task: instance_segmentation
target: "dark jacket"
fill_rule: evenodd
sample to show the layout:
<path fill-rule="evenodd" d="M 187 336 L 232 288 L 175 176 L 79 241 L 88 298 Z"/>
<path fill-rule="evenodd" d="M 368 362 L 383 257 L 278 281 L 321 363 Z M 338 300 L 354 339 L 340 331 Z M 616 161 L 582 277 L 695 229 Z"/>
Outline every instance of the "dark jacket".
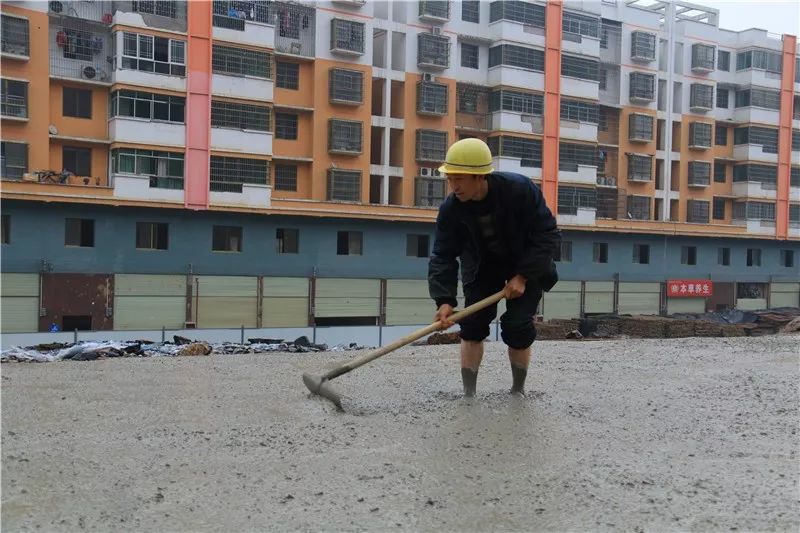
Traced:
<path fill-rule="evenodd" d="M 539 188 L 527 177 L 512 172 L 495 172 L 487 176 L 495 206 L 497 232 L 503 239 L 509 254 L 509 271 L 521 275 L 544 291 L 550 290 L 558 280 L 554 260 L 559 257 L 561 238 L 555 219 L 546 204 Z M 455 306 L 457 302 L 458 258 L 460 258 L 462 283 L 468 284 L 475 280 L 481 262 L 479 238 L 475 219 L 468 207 L 451 193 L 440 206 L 436 224 L 435 242 L 429 264 L 428 278 L 430 295 L 435 300 L 437 307 L 445 303 Z"/>

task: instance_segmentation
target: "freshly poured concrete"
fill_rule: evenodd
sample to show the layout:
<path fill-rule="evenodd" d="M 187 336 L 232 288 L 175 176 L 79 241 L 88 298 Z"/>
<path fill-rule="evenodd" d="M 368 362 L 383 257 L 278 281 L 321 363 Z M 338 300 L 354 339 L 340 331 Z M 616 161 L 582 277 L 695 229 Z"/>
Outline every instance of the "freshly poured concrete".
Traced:
<path fill-rule="evenodd" d="M 301 380 L 302 372 L 352 357 L 356 353 L 274 354 L 2 365 L 2 520 L 4 531 L 140 530 L 145 531 L 339 530 L 510 531 L 553 530 L 797 530 L 800 525 L 798 498 L 798 392 L 800 336 L 760 338 L 537 342 L 525 400 L 509 397 L 510 371 L 501 344 L 489 343 L 474 401 L 461 399 L 456 346 L 408 347 L 333 381 L 353 398 L 341 414 L 320 398 L 310 398 Z"/>

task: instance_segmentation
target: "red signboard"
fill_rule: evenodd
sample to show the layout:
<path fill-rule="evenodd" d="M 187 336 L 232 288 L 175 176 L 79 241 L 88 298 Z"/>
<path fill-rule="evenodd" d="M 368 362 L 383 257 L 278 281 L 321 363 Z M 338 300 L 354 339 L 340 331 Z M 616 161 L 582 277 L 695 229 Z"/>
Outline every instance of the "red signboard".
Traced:
<path fill-rule="evenodd" d="M 708 297 L 713 295 L 713 285 L 712 281 L 703 279 L 694 279 L 690 280 L 669 280 L 667 283 L 667 297 Z"/>

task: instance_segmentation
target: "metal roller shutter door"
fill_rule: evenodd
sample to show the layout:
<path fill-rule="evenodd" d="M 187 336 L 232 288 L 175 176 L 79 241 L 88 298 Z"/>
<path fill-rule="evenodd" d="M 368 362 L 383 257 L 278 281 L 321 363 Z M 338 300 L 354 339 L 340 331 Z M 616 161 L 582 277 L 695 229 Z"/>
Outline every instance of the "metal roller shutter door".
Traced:
<path fill-rule="evenodd" d="M 560 281 L 550 292 L 544 293 L 543 302 L 543 315 L 546 320 L 554 318 L 580 318 L 580 282 L 572 281 Z"/>
<path fill-rule="evenodd" d="M 783 307 L 796 307 L 800 306 L 800 283 L 782 282 L 773 282 L 771 285 L 770 304 L 772 308 Z"/>
<path fill-rule="evenodd" d="M 642 315 L 658 315 L 660 312 L 660 283 L 620 282 L 619 287 L 618 314 Z"/>
<path fill-rule="evenodd" d="M 766 308 L 767 304 L 766 299 L 751 299 L 736 299 L 736 309 L 745 311 L 756 310 L 762 310 Z"/>
<path fill-rule="evenodd" d="M 186 276 L 178 275 L 158 275 L 116 274 L 114 284 L 114 328 L 120 330 L 148 330 L 165 328 L 170 329 L 180 329 L 184 327 L 186 312 Z"/>
<path fill-rule="evenodd" d="M 2 289 L 0 305 L 2 309 L 0 315 L 3 333 L 26 333 L 38 331 L 39 307 L 39 274 L 17 273 L 2 273 L 0 280 L 2 284 Z"/>
<path fill-rule="evenodd" d="M 242 326 L 252 328 L 257 326 L 257 278 L 241 276 L 198 276 L 198 302 L 196 312 L 198 328 L 233 328 Z"/>
<path fill-rule="evenodd" d="M 670 298 L 667 302 L 667 314 L 682 313 L 701 313 L 705 312 L 705 298 Z"/>
<path fill-rule="evenodd" d="M 374 279 L 352 279 L 330 278 L 317 278 L 316 283 L 315 308 L 315 316 L 322 318 L 333 317 L 355 317 L 376 316 L 380 315 L 380 280 Z"/>
<path fill-rule="evenodd" d="M 262 327 L 304 327 L 308 325 L 308 306 L 309 280 L 305 278 L 265 278 L 263 280 L 262 317 Z"/>
<path fill-rule="evenodd" d="M 613 313 L 614 286 L 614 282 L 596 282 L 586 282 L 585 289 L 585 313 Z"/>

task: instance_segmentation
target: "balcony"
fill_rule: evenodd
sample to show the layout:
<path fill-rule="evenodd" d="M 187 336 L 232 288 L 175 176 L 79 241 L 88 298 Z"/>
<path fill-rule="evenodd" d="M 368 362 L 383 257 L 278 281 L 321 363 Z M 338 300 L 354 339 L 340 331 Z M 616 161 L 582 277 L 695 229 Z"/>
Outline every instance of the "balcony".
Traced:
<path fill-rule="evenodd" d="M 733 121 L 739 123 L 772 124 L 779 124 L 779 111 L 770 109 L 755 107 L 744 107 L 742 108 L 736 108 L 733 112 Z"/>
<path fill-rule="evenodd" d="M 109 120 L 109 138 L 111 142 L 118 142 L 144 144 L 160 146 L 183 147 L 186 142 L 186 130 L 184 124 L 154 121 L 125 117 L 116 117 Z"/>
<path fill-rule="evenodd" d="M 544 49 L 545 45 L 545 32 L 544 28 L 509 20 L 502 19 L 489 23 L 484 36 L 494 42 L 502 41 L 522 43 Z"/>
<path fill-rule="evenodd" d="M 167 202 L 183 204 L 184 200 L 183 179 L 133 174 L 112 174 L 114 197 L 120 198 Z"/>
<path fill-rule="evenodd" d="M 517 158 L 502 156 L 493 157 L 493 166 L 496 171 L 502 171 L 515 172 L 533 179 L 541 179 L 542 175 L 542 171 L 541 167 L 534 167 L 532 160 L 524 160 Z"/>
<path fill-rule="evenodd" d="M 489 114 L 491 130 L 511 131 L 540 134 L 543 133 L 543 116 L 539 115 L 531 115 L 508 111 L 500 111 Z"/>
<path fill-rule="evenodd" d="M 561 84 L 562 96 L 569 96 L 586 99 L 597 100 L 599 99 L 599 82 L 597 81 L 561 76 Z"/>
<path fill-rule="evenodd" d="M 744 227 L 747 233 L 762 235 L 774 235 L 775 231 L 775 221 L 755 219 L 733 219 L 732 224 L 736 226 Z"/>
<path fill-rule="evenodd" d="M 74 0 L 70 1 L 65 0 L 61 1 L 48 1 L 48 13 L 55 19 L 59 19 L 70 18 L 101 23 L 107 25 L 111 25 L 115 6 L 113 1 L 96 1 Z M 130 4 L 130 2 L 115 2 L 118 4 Z"/>
<path fill-rule="evenodd" d="M 272 189 L 269 185 L 245 183 L 241 185 L 241 192 L 230 192 L 210 191 L 210 205 L 221 206 L 251 207 L 258 208 L 269 208 L 271 205 L 271 193 Z"/>
<path fill-rule="evenodd" d="M 115 1 L 113 7 L 113 19 L 110 24 L 125 26 L 168 30 L 182 33 L 187 31 L 187 2 L 173 2 L 167 1 L 163 2 L 141 1 L 136 2 L 130 1 Z M 82 3 L 88 4 L 93 3 L 100 3 L 89 0 L 84 2 L 70 2 L 71 4 Z M 112 2 L 103 2 L 109 4 Z M 105 17 L 104 21 L 109 19 Z"/>
<path fill-rule="evenodd" d="M 107 28 L 96 25 L 82 25 L 79 20 L 77 26 L 82 28 L 78 30 L 54 24 L 50 26 L 48 38 L 50 65 L 50 75 L 54 77 L 78 80 L 93 83 L 108 84 L 112 83 L 113 62 L 111 36 Z"/>
<path fill-rule="evenodd" d="M 575 214 L 569 214 L 559 213 L 557 216 L 558 223 L 561 225 L 580 225 L 593 226 L 596 221 L 596 208 L 578 207 Z"/>
<path fill-rule="evenodd" d="M 500 65 L 489 68 L 487 82 L 488 86 L 507 86 L 525 88 L 530 88 L 542 90 L 544 87 L 544 73 L 506 65 Z"/>
<path fill-rule="evenodd" d="M 492 115 L 485 113 L 456 112 L 456 129 L 471 131 L 486 132 L 494 128 L 492 126 Z"/>
<path fill-rule="evenodd" d="M 273 100 L 274 84 L 272 80 L 260 78 L 239 76 L 233 76 L 214 73 L 212 76 L 212 93 L 215 95 L 237 98 L 243 98 L 255 100 L 264 100 L 269 101 Z"/>
<path fill-rule="evenodd" d="M 743 182 L 734 182 L 732 190 L 733 194 L 738 197 L 752 199 L 768 199 L 775 200 L 777 195 L 776 184 L 772 183 L 767 183 L 755 181 L 745 181 Z"/>
<path fill-rule="evenodd" d="M 560 119 L 560 137 L 565 138 L 593 142 L 597 141 L 598 131 L 598 125 L 593 123 L 572 121 L 573 120 Z M 542 132 L 534 132 L 538 134 Z"/>
<path fill-rule="evenodd" d="M 600 40 L 595 37 L 563 32 L 562 51 L 566 53 L 572 53 L 585 56 L 600 57 Z"/>
<path fill-rule="evenodd" d="M 747 160 L 768 162 L 775 163 L 779 162 L 777 153 L 772 153 L 764 152 L 762 145 L 750 144 L 734 145 L 733 155 L 734 159 L 741 160 Z"/>
<path fill-rule="evenodd" d="M 331 32 L 330 45 L 330 52 L 339 55 L 355 57 L 365 54 L 365 24 L 363 23 L 344 19 L 337 19 L 335 18 L 331 20 L 330 28 Z"/>
<path fill-rule="evenodd" d="M 246 154 L 272 155 L 273 132 L 249 131 L 217 127 L 211 127 L 211 146 L 212 150 L 218 150 Z"/>
<path fill-rule="evenodd" d="M 597 167 L 593 165 L 587 165 L 577 164 L 574 171 L 572 170 L 565 170 L 559 169 L 558 174 L 558 182 L 596 185 L 597 181 Z"/>
<path fill-rule="evenodd" d="M 213 39 L 233 43 L 255 46 L 274 48 L 275 42 L 275 13 L 270 8 L 269 3 L 259 2 L 251 2 L 251 8 L 247 10 L 239 9 L 243 2 L 225 2 L 215 1 L 213 9 Z"/>
<path fill-rule="evenodd" d="M 420 68 L 424 68 L 442 70 L 449 68 L 450 64 L 450 41 L 449 37 L 434 33 L 418 33 L 418 46 L 417 63 Z"/>
<path fill-rule="evenodd" d="M 276 18 L 275 29 L 275 52 L 279 54 L 311 58 L 315 57 L 316 9 L 312 7 L 307 7 L 297 3 L 275 3 Z"/>
<path fill-rule="evenodd" d="M 450 4 L 449 0 L 419 0 L 419 20 L 432 23 L 443 23 L 450 20 Z"/>
<path fill-rule="evenodd" d="M 735 75 L 736 84 L 743 86 L 754 86 L 775 89 L 780 89 L 781 83 L 781 74 L 769 71 L 752 69 L 743 71 L 736 72 Z M 735 65 L 731 64 L 731 68 L 734 69 Z M 733 64 L 733 56 L 732 61 Z"/>

